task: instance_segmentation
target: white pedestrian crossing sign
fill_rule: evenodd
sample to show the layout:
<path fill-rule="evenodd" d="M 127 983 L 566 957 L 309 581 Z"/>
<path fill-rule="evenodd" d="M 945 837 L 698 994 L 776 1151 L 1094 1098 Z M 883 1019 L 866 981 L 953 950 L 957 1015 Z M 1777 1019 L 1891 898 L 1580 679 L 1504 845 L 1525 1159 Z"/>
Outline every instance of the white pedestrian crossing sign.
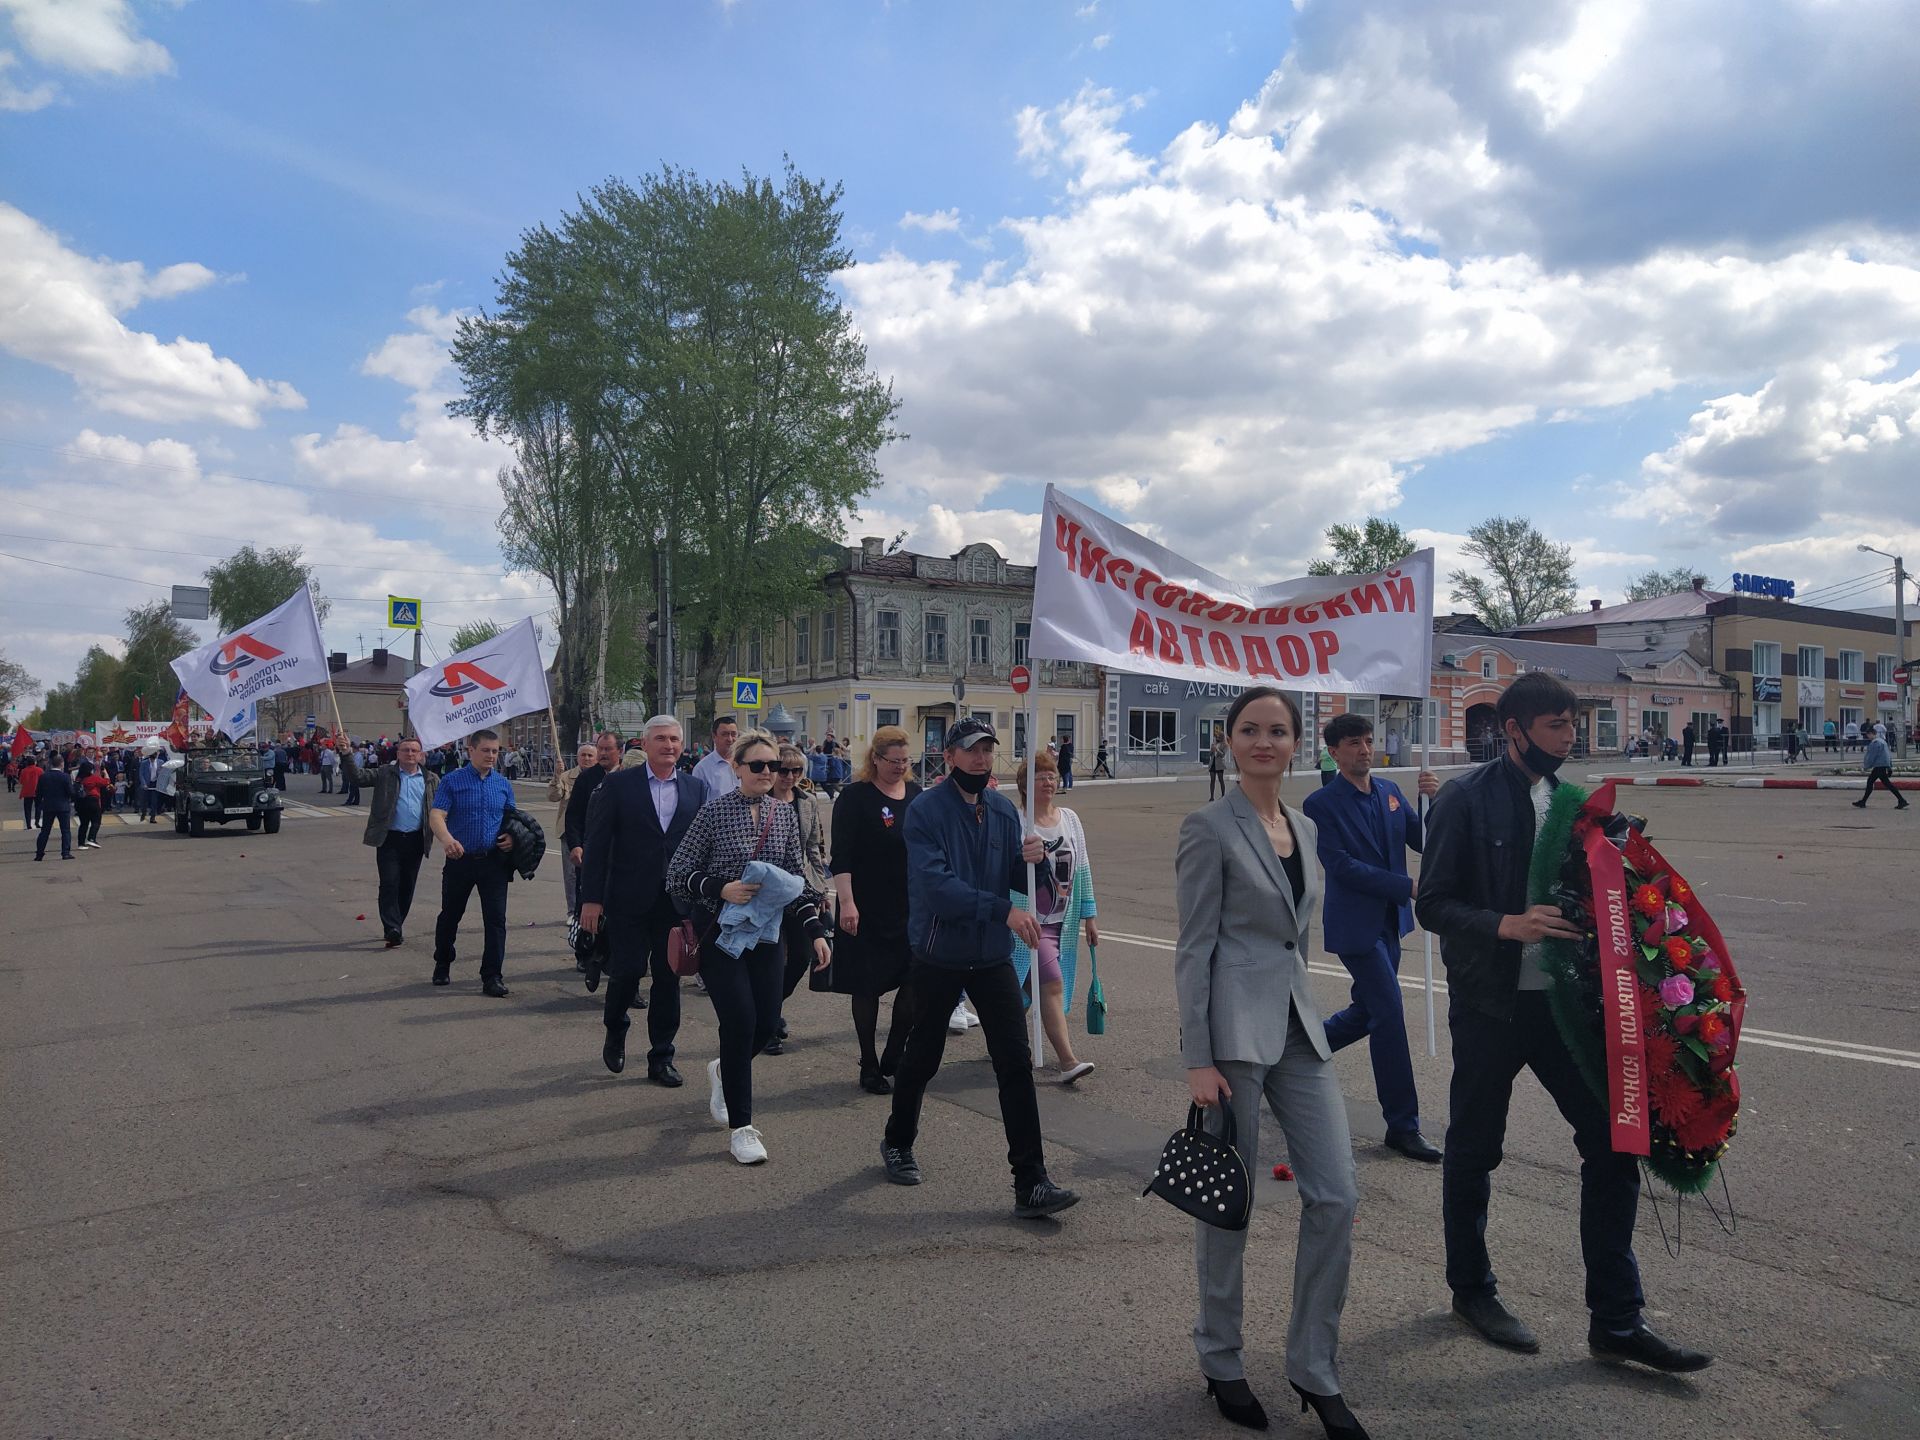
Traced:
<path fill-rule="evenodd" d="M 417 630 L 421 628 L 421 616 L 422 604 L 419 598 L 388 596 L 389 613 L 388 628 Z"/>
<path fill-rule="evenodd" d="M 748 677 L 734 676 L 733 681 L 733 708 L 739 710 L 756 711 L 762 708 L 761 695 L 761 677 Z"/>

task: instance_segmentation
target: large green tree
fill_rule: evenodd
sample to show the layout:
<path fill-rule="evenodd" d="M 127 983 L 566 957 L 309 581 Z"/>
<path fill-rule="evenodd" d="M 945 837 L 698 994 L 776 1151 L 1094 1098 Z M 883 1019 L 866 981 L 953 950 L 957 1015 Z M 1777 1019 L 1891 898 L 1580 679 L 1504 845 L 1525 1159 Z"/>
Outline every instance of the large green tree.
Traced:
<path fill-rule="evenodd" d="M 1481 621 L 1496 633 L 1569 611 L 1575 602 L 1577 591 L 1571 547 L 1552 542 L 1524 517 L 1492 517 L 1472 527 L 1463 552 L 1478 564 L 1477 572 L 1463 569 L 1450 573 L 1451 599 L 1468 603 Z"/>
<path fill-rule="evenodd" d="M 40 712 L 44 726 L 54 729 L 90 729 L 97 719 L 113 718 L 121 687 L 122 661 L 98 644 L 89 648 L 79 665 L 75 680 L 69 684 L 52 687 L 47 693 Z"/>
<path fill-rule="evenodd" d="M 134 696 L 141 696 L 146 717 L 159 718 L 168 714 L 179 684 L 170 662 L 200 644 L 193 632 L 173 617 L 168 601 L 158 600 L 126 611 L 127 641 L 120 672 L 116 707 L 107 718 L 132 718 Z"/>
<path fill-rule="evenodd" d="M 1694 569 L 1683 566 L 1665 570 L 1649 569 L 1627 585 L 1625 598 L 1629 602 L 1653 599 L 1690 590 L 1695 576 Z"/>
<path fill-rule="evenodd" d="M 6 657 L 4 652 L 0 652 L 0 711 L 13 705 L 23 696 L 39 690 L 39 681 L 22 666 Z"/>
<path fill-rule="evenodd" d="M 1344 524 L 1331 525 L 1325 533 L 1332 553 L 1330 557 L 1313 560 L 1308 567 L 1309 575 L 1347 575 L 1370 574 L 1382 571 L 1404 559 L 1416 549 L 1415 543 L 1397 523 L 1369 516 L 1362 527 Z"/>
<path fill-rule="evenodd" d="M 865 350 L 835 285 L 852 260 L 840 237 L 840 188 L 802 177 L 789 164 L 782 178 L 712 184 L 671 166 L 634 184 L 610 179 L 555 228 L 530 231 L 506 263 L 494 313 L 465 322 L 453 348 L 466 393 L 449 408 L 517 444 L 521 463 L 505 476 L 507 556 L 548 576 L 560 600 L 559 684 L 605 697 L 624 650 L 651 644 L 653 677 L 670 694 L 672 634 L 696 656 L 699 719 L 708 719 L 728 639 L 746 627 L 775 620 L 815 596 L 827 543 L 842 538 L 851 509 L 878 481 L 877 453 L 893 437 L 898 403 L 885 381 L 867 371 Z"/>
<path fill-rule="evenodd" d="M 501 627 L 493 620 L 483 619 L 463 623 L 455 631 L 449 643 L 451 654 L 471 649 L 501 634 Z"/>
<path fill-rule="evenodd" d="M 312 591 L 317 614 L 323 621 L 331 608 L 299 546 L 257 549 L 250 543 L 203 572 L 210 588 L 210 608 L 222 632 L 238 629 L 285 602 L 303 586 Z"/>

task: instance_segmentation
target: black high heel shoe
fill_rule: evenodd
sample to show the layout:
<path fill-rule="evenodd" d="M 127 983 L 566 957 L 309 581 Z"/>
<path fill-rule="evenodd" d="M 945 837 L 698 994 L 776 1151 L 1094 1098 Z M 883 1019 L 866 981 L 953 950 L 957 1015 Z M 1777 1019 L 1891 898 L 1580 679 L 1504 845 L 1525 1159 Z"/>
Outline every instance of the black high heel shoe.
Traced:
<path fill-rule="evenodd" d="M 1368 1433 L 1353 1414 L 1340 1394 L 1325 1396 L 1312 1393 L 1289 1381 L 1290 1387 L 1300 1396 L 1302 1414 L 1311 1408 L 1321 1422 L 1329 1440 L 1370 1440 Z"/>
<path fill-rule="evenodd" d="M 1269 1428 L 1268 1416 L 1244 1379 L 1232 1380 L 1216 1380 L 1209 1377 L 1206 1382 L 1207 1394 L 1214 1398 L 1222 1416 L 1233 1423 L 1251 1429 L 1264 1431 Z"/>

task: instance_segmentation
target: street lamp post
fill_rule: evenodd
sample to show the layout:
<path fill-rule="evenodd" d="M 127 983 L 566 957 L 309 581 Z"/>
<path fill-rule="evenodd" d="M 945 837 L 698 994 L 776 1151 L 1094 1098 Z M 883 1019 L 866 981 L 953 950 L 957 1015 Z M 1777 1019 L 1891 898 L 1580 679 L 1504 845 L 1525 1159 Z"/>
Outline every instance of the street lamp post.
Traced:
<path fill-rule="evenodd" d="M 1894 562 L 1896 652 L 1898 673 L 1905 678 L 1898 684 L 1899 710 L 1901 718 L 1898 752 L 1901 760 L 1908 759 L 1912 726 L 1910 661 L 1907 651 L 1907 632 L 1904 595 L 1906 576 L 1903 557 L 1861 543 L 1857 548 L 1861 552 L 1878 554 Z"/>

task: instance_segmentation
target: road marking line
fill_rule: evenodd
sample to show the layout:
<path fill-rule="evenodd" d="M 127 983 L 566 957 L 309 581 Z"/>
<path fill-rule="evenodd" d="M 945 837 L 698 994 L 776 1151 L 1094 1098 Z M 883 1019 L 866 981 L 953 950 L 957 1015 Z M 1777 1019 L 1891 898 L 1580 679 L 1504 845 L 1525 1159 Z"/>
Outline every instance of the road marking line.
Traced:
<path fill-rule="evenodd" d="M 1742 1027 L 1741 1038 L 1745 1044 L 1920 1070 L 1920 1052 L 1866 1045 L 1852 1042 Z M 1157 937 L 1105 930 L 1100 931 L 1102 940 L 1167 952 L 1176 950 L 1175 944 Z M 1336 968 L 1309 962 L 1307 968 L 1311 974 L 1337 979 L 1350 979 L 1344 967 Z M 1404 990 L 1422 991 L 1425 983 L 1420 978 L 1402 976 L 1399 982 Z M 1433 986 L 1436 995 L 1448 993 L 1446 982 L 1436 979 Z"/>

